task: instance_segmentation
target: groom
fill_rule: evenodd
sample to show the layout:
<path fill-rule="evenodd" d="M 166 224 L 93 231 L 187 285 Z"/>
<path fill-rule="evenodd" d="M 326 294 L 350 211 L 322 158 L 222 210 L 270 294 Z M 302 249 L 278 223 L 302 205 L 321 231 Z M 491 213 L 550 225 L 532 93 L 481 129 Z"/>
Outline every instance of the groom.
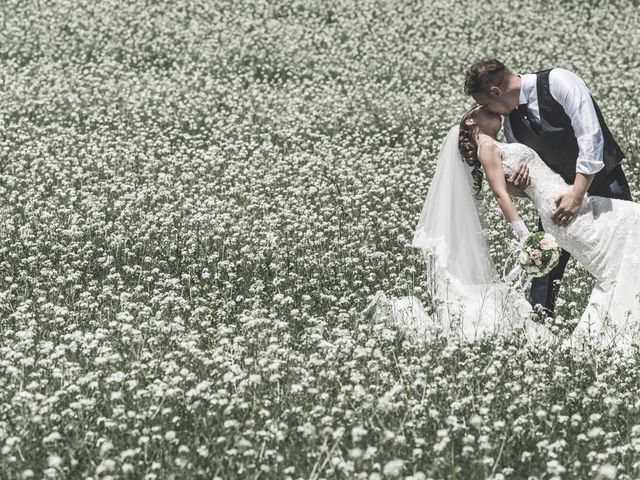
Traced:
<path fill-rule="evenodd" d="M 607 126 L 599 108 L 582 79 L 568 70 L 555 68 L 530 74 L 514 74 L 502 63 L 494 58 L 476 63 L 466 72 L 465 93 L 472 96 L 477 103 L 503 116 L 503 128 L 507 141 L 525 144 L 536 151 L 544 162 L 573 186 L 571 191 L 556 198 L 556 210 L 553 217 L 554 223 L 565 226 L 569 225 L 579 211 L 585 194 L 628 200 L 632 200 L 628 184 L 620 164 L 624 155 Z M 548 315 L 553 315 L 560 281 L 570 257 L 569 253 L 563 250 L 558 264 L 547 276 L 533 279 L 530 302 L 534 306 L 541 305 Z M 527 185 L 529 181 L 527 165 L 522 164 L 513 176 L 506 179 L 516 187 Z M 538 230 L 542 230 L 541 221 Z"/>

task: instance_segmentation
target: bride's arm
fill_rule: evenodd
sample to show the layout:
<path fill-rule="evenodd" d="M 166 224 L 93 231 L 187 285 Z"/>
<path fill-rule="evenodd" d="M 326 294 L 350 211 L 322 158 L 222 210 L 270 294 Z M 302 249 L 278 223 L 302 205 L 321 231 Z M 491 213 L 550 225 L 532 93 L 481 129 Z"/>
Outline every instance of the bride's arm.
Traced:
<path fill-rule="evenodd" d="M 501 157 L 500 151 L 496 145 L 492 144 L 483 145 L 478 155 L 479 160 L 485 172 L 490 187 L 504 216 L 521 240 L 529 234 L 527 227 L 521 219 L 515 206 L 509 194 L 502 167 Z"/>

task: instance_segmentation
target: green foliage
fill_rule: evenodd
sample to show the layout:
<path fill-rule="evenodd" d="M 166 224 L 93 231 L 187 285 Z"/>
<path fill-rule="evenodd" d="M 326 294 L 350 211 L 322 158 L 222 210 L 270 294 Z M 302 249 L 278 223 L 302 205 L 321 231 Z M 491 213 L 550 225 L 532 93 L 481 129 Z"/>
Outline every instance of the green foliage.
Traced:
<path fill-rule="evenodd" d="M 635 194 L 639 184 L 640 137 L 632 119 L 638 118 L 638 2 L 532 1 L 505 2 L 405 1 L 112 1 L 0 1 L 0 478 L 222 478 L 613 478 L 639 477 L 638 364 L 599 353 L 575 359 L 561 348 L 530 348 L 519 338 L 447 348 L 443 338 L 427 343 L 380 324 L 363 323 L 356 314 L 378 288 L 391 295 L 416 294 L 428 304 L 424 263 L 408 245 L 428 188 L 442 136 L 472 102 L 461 92 L 464 69 L 477 58 L 496 55 L 518 73 L 559 65 L 579 73 L 590 86 L 627 157 L 624 166 Z M 571 263 L 560 294 L 560 327 L 578 318 L 592 285 L 589 275 Z M 487 194 L 485 223 L 495 262 L 505 261 L 507 226 Z M 530 228 L 536 225 L 535 213 L 524 203 L 520 207 Z"/>

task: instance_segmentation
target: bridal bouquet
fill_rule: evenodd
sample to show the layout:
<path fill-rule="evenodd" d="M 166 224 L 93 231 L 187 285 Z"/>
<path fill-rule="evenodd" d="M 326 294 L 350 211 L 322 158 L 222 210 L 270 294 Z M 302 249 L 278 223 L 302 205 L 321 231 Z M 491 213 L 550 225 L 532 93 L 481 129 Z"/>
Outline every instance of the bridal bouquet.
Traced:
<path fill-rule="evenodd" d="M 522 246 L 522 250 L 518 258 L 520 264 L 525 272 L 535 277 L 542 277 L 551 271 L 559 261 L 561 250 L 555 238 L 550 234 L 543 232 L 538 232 L 527 237 Z"/>

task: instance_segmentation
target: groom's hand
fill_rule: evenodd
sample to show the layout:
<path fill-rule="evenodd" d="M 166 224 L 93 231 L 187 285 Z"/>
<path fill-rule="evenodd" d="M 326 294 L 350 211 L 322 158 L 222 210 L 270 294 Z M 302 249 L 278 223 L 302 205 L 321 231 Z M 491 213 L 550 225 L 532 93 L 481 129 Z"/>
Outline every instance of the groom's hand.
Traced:
<path fill-rule="evenodd" d="M 557 209 L 551 219 L 557 224 L 563 226 L 569 225 L 580 209 L 582 204 L 582 197 L 571 191 L 556 197 L 555 201 Z"/>

